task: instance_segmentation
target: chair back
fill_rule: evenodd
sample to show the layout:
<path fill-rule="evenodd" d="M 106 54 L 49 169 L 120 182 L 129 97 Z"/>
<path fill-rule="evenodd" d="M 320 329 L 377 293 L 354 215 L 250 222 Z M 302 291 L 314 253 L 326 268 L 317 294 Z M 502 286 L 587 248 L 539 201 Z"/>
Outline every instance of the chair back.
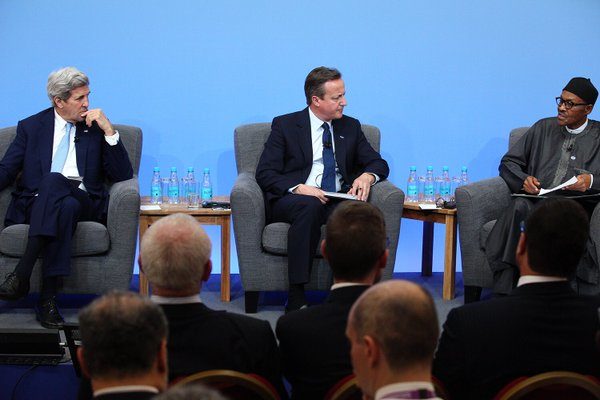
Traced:
<path fill-rule="evenodd" d="M 255 123 L 253 124 L 241 125 L 234 130 L 234 147 L 237 171 L 238 173 L 247 172 L 254 174 L 265 143 L 271 131 L 271 123 Z M 362 124 L 362 129 L 367 140 L 375 150 L 379 152 L 380 146 L 380 131 L 376 126 Z"/>
<path fill-rule="evenodd" d="M 337 382 L 328 392 L 325 397 L 325 400 L 361 400 L 363 397 L 361 389 L 358 387 L 357 380 L 353 373 Z"/>
<path fill-rule="evenodd" d="M 572 372 L 566 371 L 553 371 L 540 374 L 527 378 L 517 378 L 508 384 L 495 396 L 494 400 L 560 400 L 564 399 L 593 400 L 600 399 L 600 382 L 595 378 Z"/>
<path fill-rule="evenodd" d="M 138 175 L 140 164 L 142 149 L 143 136 L 140 127 L 118 124 L 114 124 L 113 128 L 119 131 L 119 137 L 127 151 L 133 169 L 134 175 Z"/>
<path fill-rule="evenodd" d="M 230 370 L 207 370 L 189 376 L 177 381 L 175 386 L 197 383 L 203 384 L 217 390 L 231 400 L 279 400 L 280 398 L 276 390 L 267 380 L 260 376 L 253 374 L 248 374 Z"/>
<path fill-rule="evenodd" d="M 509 136 L 509 150 L 529 129 L 529 127 L 521 127 L 513 129 L 512 129 Z"/>

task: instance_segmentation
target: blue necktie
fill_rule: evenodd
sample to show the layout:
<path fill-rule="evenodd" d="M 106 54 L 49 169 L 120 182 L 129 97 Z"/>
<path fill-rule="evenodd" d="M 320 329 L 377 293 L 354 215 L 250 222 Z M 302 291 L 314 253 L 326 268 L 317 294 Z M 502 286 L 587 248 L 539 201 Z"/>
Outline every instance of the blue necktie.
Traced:
<path fill-rule="evenodd" d="M 322 155 L 324 167 L 321 184 L 321 189 L 330 192 L 336 192 L 336 178 L 335 161 L 333 149 L 331 132 L 328 123 L 324 123 L 322 126 L 324 130 L 322 135 L 323 147 L 323 151 Z"/>
<path fill-rule="evenodd" d="M 65 164 L 69 148 L 69 143 L 70 133 L 73 123 L 67 122 L 65 129 L 65 134 L 61 140 L 59 144 L 52 160 L 51 172 L 61 172 Z"/>

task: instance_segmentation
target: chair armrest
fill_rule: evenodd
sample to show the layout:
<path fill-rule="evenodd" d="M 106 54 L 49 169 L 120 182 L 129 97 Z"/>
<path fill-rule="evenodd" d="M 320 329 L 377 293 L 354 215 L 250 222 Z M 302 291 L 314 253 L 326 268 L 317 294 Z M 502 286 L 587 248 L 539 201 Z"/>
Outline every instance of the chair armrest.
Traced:
<path fill-rule="evenodd" d="M 115 242 L 129 241 L 129 237 L 123 237 L 123 235 L 136 236 L 138 227 L 140 203 L 139 186 L 137 175 L 133 178 L 113 184 L 109 192 L 109 201 L 107 217 L 107 226 L 111 240 L 111 246 L 114 246 Z"/>
<path fill-rule="evenodd" d="M 266 223 L 265 205 L 263 193 L 256 181 L 254 174 L 247 172 L 242 172 L 238 176 L 232 188 L 230 196 L 234 233 L 236 241 L 236 247 L 239 254 L 244 250 L 257 252 L 256 251 L 261 248 L 262 232 Z"/>

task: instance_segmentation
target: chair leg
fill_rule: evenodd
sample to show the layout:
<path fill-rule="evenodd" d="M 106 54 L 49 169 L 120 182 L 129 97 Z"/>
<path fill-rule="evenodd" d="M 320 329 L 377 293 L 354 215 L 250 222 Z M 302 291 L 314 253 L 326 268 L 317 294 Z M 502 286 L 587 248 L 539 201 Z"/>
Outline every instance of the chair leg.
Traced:
<path fill-rule="evenodd" d="M 245 294 L 245 312 L 248 313 L 257 313 L 258 303 L 260 291 L 246 291 Z"/>
<path fill-rule="evenodd" d="M 482 289 L 481 287 L 475 286 L 465 285 L 464 288 L 464 303 L 466 304 L 476 302 L 480 300 Z"/>

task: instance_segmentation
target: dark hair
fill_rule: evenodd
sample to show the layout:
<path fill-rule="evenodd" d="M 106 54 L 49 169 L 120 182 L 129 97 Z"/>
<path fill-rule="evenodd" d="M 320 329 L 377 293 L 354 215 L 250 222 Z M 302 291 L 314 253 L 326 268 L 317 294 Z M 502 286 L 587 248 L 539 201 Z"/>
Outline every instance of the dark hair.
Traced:
<path fill-rule="evenodd" d="M 137 376 L 151 371 L 160 349 L 161 343 L 167 336 L 167 322 L 164 314 L 160 307 L 146 298 L 132 292 L 115 291 L 102 296 L 80 311 L 79 320 L 84 360 L 91 378 L 119 378 L 131 376 Z"/>
<path fill-rule="evenodd" d="M 386 248 L 386 234 L 384 216 L 378 208 L 366 202 L 354 201 L 346 201 L 337 206 L 329 218 L 326 225 L 326 249 L 327 259 L 332 270 L 335 278 L 349 281 L 361 279 L 367 276 L 373 269 L 377 260 L 381 257 Z"/>
<path fill-rule="evenodd" d="M 326 82 L 334 80 L 341 79 L 342 75 L 341 72 L 334 68 L 329 68 L 322 66 L 313 69 L 307 76 L 305 80 L 304 88 L 307 104 L 309 106 L 312 102 L 312 96 L 316 96 L 322 99 L 325 92 L 323 86 Z"/>
<path fill-rule="evenodd" d="M 589 222 L 587 214 L 582 206 L 573 200 L 553 198 L 542 201 L 534 210 L 527 219 L 525 232 L 527 243 L 527 249 L 529 265 L 536 272 L 552 276 L 569 277 L 574 274 L 579 261 L 585 250 L 589 233 Z"/>

